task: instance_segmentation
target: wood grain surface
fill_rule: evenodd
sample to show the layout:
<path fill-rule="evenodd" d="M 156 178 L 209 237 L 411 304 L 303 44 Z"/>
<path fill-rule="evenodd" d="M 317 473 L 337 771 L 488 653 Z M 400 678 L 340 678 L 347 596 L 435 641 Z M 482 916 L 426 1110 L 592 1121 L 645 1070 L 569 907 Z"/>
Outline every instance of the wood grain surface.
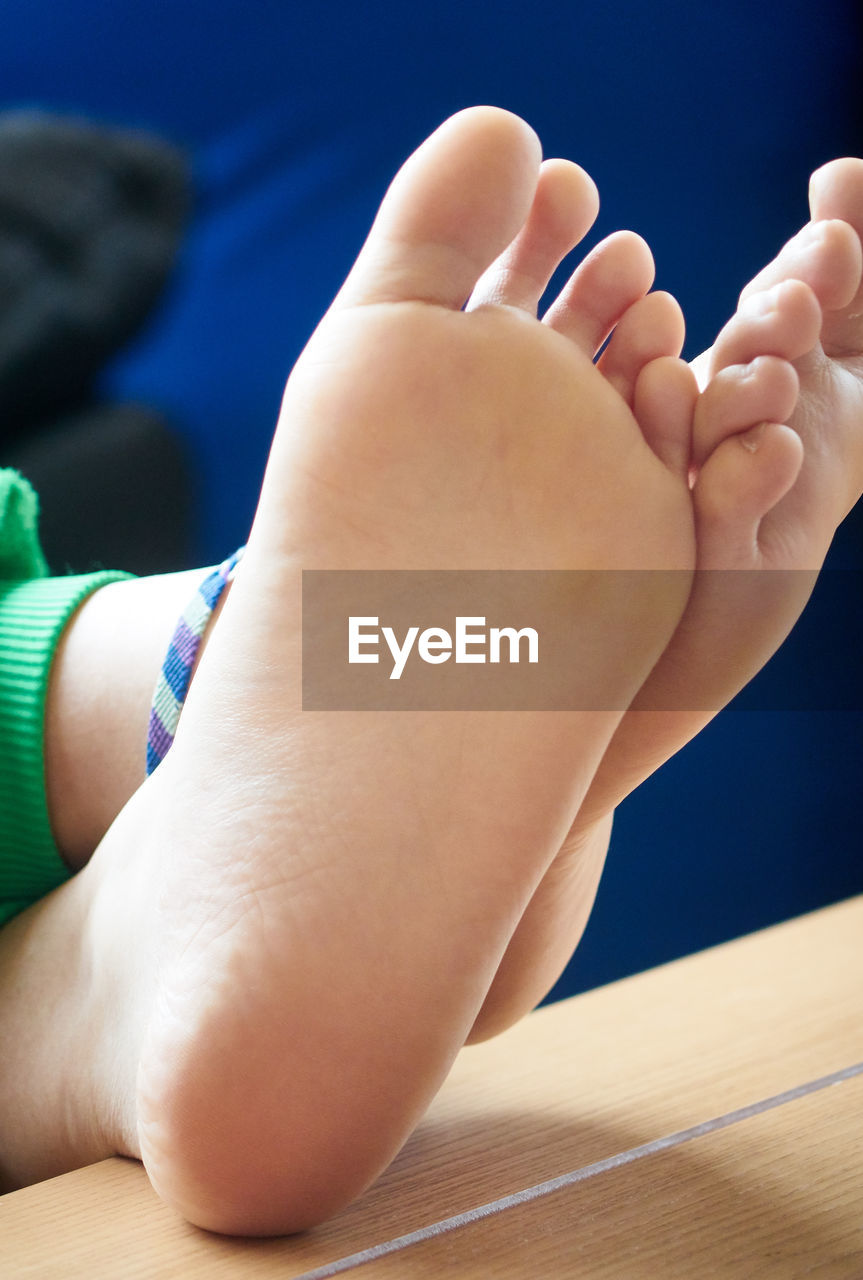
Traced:
<path fill-rule="evenodd" d="M 652 1156 L 349 1271 L 356 1280 L 428 1280 L 442 1276 L 458 1276 L 460 1280 L 508 1280 L 512 1277 L 571 1277 L 580 1280 L 784 1280 L 858 1280 L 863 1274 L 863 1157 L 858 1139 L 863 1131 L 863 1078 L 859 1077 L 673 1149 Z M 848 1147 L 849 1128 L 857 1132 L 856 1151 Z"/>
<path fill-rule="evenodd" d="M 142 1277 L 297 1276 L 439 1221 L 797 1087 L 863 1060 L 863 898 L 852 901 L 539 1011 L 499 1039 L 464 1051 L 426 1120 L 389 1171 L 357 1204 L 314 1233 L 277 1241 L 239 1241 L 207 1235 L 184 1223 L 158 1200 L 135 1162 L 112 1160 L 0 1198 L 0 1276 L 7 1277 Z M 621 1232 L 644 1232 L 646 1220 L 658 1214 L 674 1235 L 677 1209 L 704 1240 L 713 1218 L 728 1226 L 726 1187 L 752 1187 L 783 1170 L 760 1163 L 768 1137 L 747 1144 L 743 1134 L 785 1132 L 789 1152 L 804 1131 L 810 1166 L 822 1168 L 817 1192 L 832 1216 L 844 1193 L 829 1186 L 831 1168 L 844 1187 L 856 1187 L 858 1233 L 863 1237 L 860 1083 L 851 1080 L 669 1151 L 605 1173 L 552 1198 L 577 1207 L 558 1216 L 572 1225 L 582 1212 L 613 1216 Z M 614 1253 L 596 1253 L 596 1233 L 585 1237 L 594 1253 L 568 1254 L 555 1215 L 539 1216 L 539 1202 L 492 1215 L 477 1246 L 491 1268 L 491 1240 L 521 1230 L 547 1252 L 539 1270 L 507 1245 L 487 1276 L 645 1275 L 796 1276 L 795 1270 L 637 1270 L 637 1258 L 612 1271 L 570 1269 L 570 1255 L 582 1266 L 602 1267 Z M 355 1269 L 359 1279 L 380 1275 L 431 1276 L 421 1257 L 439 1257 L 441 1272 L 472 1278 L 474 1226 Z M 753 1221 L 767 1215 L 765 1249 L 781 1216 L 772 1195 L 753 1199 Z M 714 1152 L 737 1171 L 711 1185 Z M 829 1259 L 807 1274 L 863 1276 L 863 1254 L 855 1271 L 829 1270 Z M 827 1229 L 806 1228 L 803 1240 L 828 1241 Z M 623 1249 L 625 1237 L 608 1234 L 607 1246 Z M 657 1236 L 655 1249 L 671 1248 Z"/>

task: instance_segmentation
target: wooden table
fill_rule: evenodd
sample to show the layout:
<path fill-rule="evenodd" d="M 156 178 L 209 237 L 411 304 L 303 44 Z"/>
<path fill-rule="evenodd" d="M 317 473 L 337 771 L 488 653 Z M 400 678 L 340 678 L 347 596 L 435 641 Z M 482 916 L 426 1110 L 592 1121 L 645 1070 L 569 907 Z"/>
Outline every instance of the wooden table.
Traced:
<path fill-rule="evenodd" d="M 244 1241 L 210 1236 L 183 1222 L 156 1198 L 138 1164 L 117 1159 L 0 1198 L 0 1276 L 99 1280 L 202 1277 L 328 1277 L 348 1273 L 360 1280 L 453 1276 L 456 1280 L 543 1280 L 564 1277 L 652 1280 L 739 1280 L 802 1277 L 861 1279 L 863 1272 L 863 897 L 545 1009 L 495 1041 L 465 1051 L 422 1127 L 377 1187 L 330 1224 L 304 1236 L 274 1241 Z"/>

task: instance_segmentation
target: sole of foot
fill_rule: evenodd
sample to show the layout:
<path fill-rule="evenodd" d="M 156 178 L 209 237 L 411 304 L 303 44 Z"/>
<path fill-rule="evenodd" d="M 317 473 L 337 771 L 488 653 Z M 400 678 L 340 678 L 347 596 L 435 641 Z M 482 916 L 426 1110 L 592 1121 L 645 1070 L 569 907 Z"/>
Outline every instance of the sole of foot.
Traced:
<path fill-rule="evenodd" d="M 812 220 L 743 291 L 738 311 L 695 367 L 704 392 L 696 399 L 695 380 L 670 359 L 656 359 L 640 373 L 634 407 L 645 437 L 672 468 L 693 467 L 699 569 L 687 608 L 673 640 L 617 730 L 571 832 L 522 919 L 484 1007 L 481 1026 L 497 1030 L 542 997 L 565 967 L 589 916 L 607 850 L 613 808 L 700 729 L 749 680 L 778 647 L 804 607 L 835 529 L 863 490 L 863 294 L 860 239 L 863 234 L 863 160 L 839 160 L 813 174 L 810 192 Z M 691 456 L 680 418 L 692 423 Z"/>
<path fill-rule="evenodd" d="M 409 160 L 394 182 L 353 272 L 290 379 L 248 551 L 195 679 L 171 756 L 132 801 L 84 872 L 108 881 L 112 847 L 122 839 L 127 862 L 144 843 L 151 881 L 136 905 L 143 970 L 135 1118 L 140 1152 L 156 1189 L 194 1223 L 220 1231 L 269 1234 L 308 1227 L 355 1196 L 391 1159 L 424 1111 L 473 1025 L 521 914 L 564 837 L 623 709 L 667 643 L 685 603 L 694 548 L 686 483 L 649 447 L 627 403 L 653 350 L 644 333 L 670 306 L 643 296 L 644 258 L 634 239 L 619 238 L 588 262 L 570 288 L 591 316 L 582 342 L 532 314 L 547 268 L 592 217 L 592 186 L 568 166 L 541 167 L 537 139 L 523 123 L 503 112 L 478 108 L 447 123 Z M 303 568 L 673 569 L 664 591 L 621 589 L 614 573 L 602 574 L 601 588 L 560 599 L 573 624 L 573 651 L 612 710 L 560 713 L 315 714 L 301 710 L 299 589 Z M 559 226 L 561 182 L 584 194 Z M 617 324 L 600 372 L 593 365 L 593 345 Z"/>

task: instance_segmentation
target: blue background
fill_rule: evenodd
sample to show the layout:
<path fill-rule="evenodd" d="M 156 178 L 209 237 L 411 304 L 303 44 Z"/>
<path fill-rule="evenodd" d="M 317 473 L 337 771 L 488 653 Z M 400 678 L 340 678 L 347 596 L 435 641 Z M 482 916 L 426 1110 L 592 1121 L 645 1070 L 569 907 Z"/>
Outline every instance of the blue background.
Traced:
<path fill-rule="evenodd" d="M 173 285 L 145 334 L 105 372 L 104 391 L 160 408 L 184 433 L 198 477 L 196 551 L 199 562 L 213 562 L 245 538 L 286 374 L 356 255 L 387 182 L 403 159 L 448 113 L 483 100 L 518 111 L 540 132 L 547 153 L 577 158 L 597 179 L 604 203 L 594 239 L 624 225 L 641 232 L 655 250 L 659 286 L 676 293 L 688 318 L 688 355 L 709 344 L 745 282 L 805 220 L 808 172 L 834 155 L 862 152 L 858 5 L 845 0 L 765 6 L 737 0 L 714 3 L 478 4 L 440 0 L 427 8 L 378 0 L 363 4 L 268 0 L 186 0 L 183 4 L 114 0 L 4 0 L 0 103 L 8 107 L 35 105 L 156 131 L 187 148 L 195 175 L 196 209 Z M 860 517 L 845 525 L 805 625 L 764 676 L 690 747 L 622 807 L 595 916 L 559 991 L 579 989 L 863 889 L 859 832 L 861 721 Z"/>

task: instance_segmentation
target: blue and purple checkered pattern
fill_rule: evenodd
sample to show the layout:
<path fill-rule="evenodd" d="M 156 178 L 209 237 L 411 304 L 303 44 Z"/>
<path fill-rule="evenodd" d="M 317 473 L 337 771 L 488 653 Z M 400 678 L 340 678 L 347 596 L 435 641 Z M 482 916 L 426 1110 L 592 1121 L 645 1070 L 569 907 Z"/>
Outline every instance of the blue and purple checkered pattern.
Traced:
<path fill-rule="evenodd" d="M 204 579 L 180 619 L 170 643 L 154 693 L 148 727 L 146 773 L 149 777 L 164 758 L 172 745 L 204 633 L 214 610 L 244 551 L 243 546 Z"/>

